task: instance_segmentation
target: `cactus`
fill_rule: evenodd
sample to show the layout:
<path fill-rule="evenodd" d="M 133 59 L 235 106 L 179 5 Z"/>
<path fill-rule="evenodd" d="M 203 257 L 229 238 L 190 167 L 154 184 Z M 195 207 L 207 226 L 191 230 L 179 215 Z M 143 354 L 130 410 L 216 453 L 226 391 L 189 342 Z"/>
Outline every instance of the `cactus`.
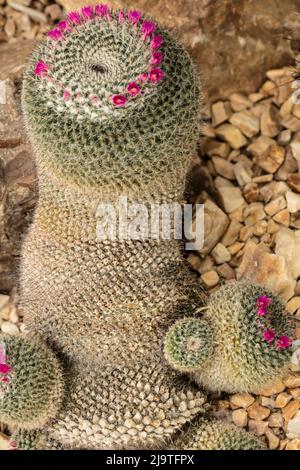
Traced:
<path fill-rule="evenodd" d="M 253 434 L 228 423 L 217 420 L 197 419 L 195 422 L 188 426 L 188 427 L 177 440 L 176 445 L 173 449 L 192 450 L 267 450 L 265 443 Z"/>
<path fill-rule="evenodd" d="M 65 359 L 65 394 L 63 404 L 54 417 L 39 430 L 38 435 L 21 433 L 19 441 L 25 447 L 63 449 L 127 449 L 165 447 L 172 442 L 180 444 L 185 426 L 204 411 L 205 395 L 190 381 L 186 380 L 163 359 L 164 336 L 177 319 L 195 315 L 203 298 L 198 281 L 187 268 L 182 256 L 182 245 L 174 236 L 175 226 L 169 239 L 142 237 L 98 237 L 99 204 L 108 203 L 115 209 L 117 218 L 121 218 L 120 197 L 126 197 L 128 204 L 136 200 L 148 208 L 162 204 L 183 202 L 185 176 L 195 152 L 199 133 L 201 102 L 198 74 L 185 49 L 166 32 L 136 11 L 112 11 L 105 4 L 70 13 L 37 49 L 26 70 L 23 88 L 23 106 L 26 129 L 34 151 L 39 181 L 39 199 L 33 222 L 24 240 L 20 273 L 20 302 L 29 329 L 52 345 Z M 182 344 L 179 334 L 170 351 L 177 347 L 194 351 L 184 363 L 184 367 L 210 356 L 210 347 L 200 354 L 195 353 L 197 343 Z M 210 332 L 210 322 L 199 327 L 189 321 L 186 332 Z M 192 428 L 183 434 L 193 439 Z"/>
<path fill-rule="evenodd" d="M 178 320 L 170 329 L 166 336 L 165 343 L 164 353 L 167 360 L 171 366 L 183 372 L 185 371 L 190 372 L 195 368 L 196 370 L 201 364 L 205 363 L 206 359 L 213 353 L 213 340 L 212 329 L 207 321 L 194 318 L 187 318 L 182 320 Z"/>
<path fill-rule="evenodd" d="M 174 368 L 183 372 L 188 372 L 196 382 L 213 391 L 241 392 L 248 391 L 255 392 L 259 388 L 285 373 L 290 357 L 291 336 L 293 331 L 293 325 L 285 310 L 284 304 L 279 297 L 267 289 L 245 281 L 240 281 L 226 284 L 211 295 L 204 313 L 201 318 L 184 319 L 184 323 L 178 321 L 172 326 L 165 339 L 165 354 L 168 361 Z M 191 361 L 190 351 L 182 348 L 182 344 L 186 344 L 192 337 L 195 348 Z M 181 335 L 180 342 L 176 341 L 179 331 Z M 206 322 L 205 327 L 201 328 L 202 321 Z M 183 327 L 191 324 L 192 328 Z M 208 324 L 210 337 L 207 333 Z M 176 359 L 181 356 L 180 362 Z"/>
<path fill-rule="evenodd" d="M 119 196 L 127 196 L 128 203 L 137 200 L 149 207 L 153 204 L 182 202 L 185 176 L 195 151 L 199 133 L 201 98 L 197 72 L 184 48 L 167 33 L 135 11 L 114 12 L 102 6 L 70 13 L 37 49 L 26 70 L 23 89 L 23 107 L 27 132 L 34 150 L 39 180 L 39 199 L 34 219 L 23 245 L 20 280 L 20 303 L 25 313 L 25 320 L 30 329 L 51 343 L 71 361 L 66 368 L 66 398 L 58 414 L 42 431 L 44 442 L 57 442 L 64 448 L 146 448 L 164 445 L 182 426 L 200 413 L 206 396 L 194 386 L 184 381 L 164 362 L 162 351 L 164 336 L 168 328 L 180 314 L 185 314 L 198 307 L 202 297 L 197 279 L 192 277 L 182 257 L 181 243 L 173 238 L 169 240 L 138 239 L 96 240 L 98 203 L 111 203 L 118 212 Z"/>
<path fill-rule="evenodd" d="M 61 368 L 58 361 L 51 350 L 39 342 L 16 336 L 5 336 L 0 338 L 0 346 L 2 358 L 0 366 L 1 375 L 0 380 L 0 420 L 5 423 L 26 430 L 43 427 L 50 419 L 56 415 L 62 402 L 63 388 L 63 384 Z"/>

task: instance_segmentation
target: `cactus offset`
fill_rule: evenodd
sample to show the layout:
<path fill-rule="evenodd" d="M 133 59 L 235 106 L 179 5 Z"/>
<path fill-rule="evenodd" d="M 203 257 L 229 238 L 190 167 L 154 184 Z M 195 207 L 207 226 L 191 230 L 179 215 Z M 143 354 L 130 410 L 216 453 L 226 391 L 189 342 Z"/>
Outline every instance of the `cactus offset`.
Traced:
<path fill-rule="evenodd" d="M 3 374 L 0 373 L 0 420 L 6 424 L 13 425 L 26 430 L 43 427 L 48 421 L 56 415 L 61 405 L 63 393 L 63 383 L 61 367 L 53 352 L 45 346 L 35 340 L 31 340 L 15 336 L 5 336 L 1 337 L 0 346 L 3 355 L 4 350 L 6 359 L 1 365 Z M 4 374 L 4 365 L 6 371 Z"/>
<path fill-rule="evenodd" d="M 188 426 L 188 430 L 186 429 L 178 439 L 174 448 L 174 449 L 191 450 L 266 450 L 266 447 L 263 441 L 251 433 L 237 427 L 231 424 L 217 420 L 197 419 L 195 422 Z"/>
<path fill-rule="evenodd" d="M 293 329 L 291 320 L 285 312 L 284 304 L 279 297 L 268 290 L 245 281 L 227 284 L 211 295 L 204 313 L 201 318 L 184 319 L 186 323 L 197 324 L 197 329 L 191 333 L 188 329 L 182 330 L 180 320 L 172 327 L 166 337 L 165 343 L 165 355 L 170 364 L 178 370 L 189 372 L 195 381 L 213 391 L 243 392 L 248 391 L 256 392 L 258 388 L 285 374 L 290 358 L 291 352 L 290 346 Z M 190 352 L 181 348 L 181 344 L 185 344 L 190 340 L 192 334 L 193 344 L 199 347 L 193 353 L 196 360 L 188 367 L 175 361 L 179 354 L 183 355 L 187 363 L 190 357 Z M 181 342 L 171 354 L 166 354 L 166 350 L 171 341 L 174 345 L 175 329 L 181 329 Z M 204 328 L 200 326 L 202 321 L 206 322 Z M 209 328 L 210 338 L 207 334 L 206 329 Z M 209 347 L 210 354 L 206 352 Z"/>

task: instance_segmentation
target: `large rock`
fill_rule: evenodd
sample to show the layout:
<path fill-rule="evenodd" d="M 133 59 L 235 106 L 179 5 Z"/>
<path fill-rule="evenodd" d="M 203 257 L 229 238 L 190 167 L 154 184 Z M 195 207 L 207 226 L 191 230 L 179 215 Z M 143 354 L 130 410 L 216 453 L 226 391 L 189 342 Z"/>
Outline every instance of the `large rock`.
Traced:
<path fill-rule="evenodd" d="M 24 125 L 21 115 L 19 86 L 10 80 L 5 80 L 5 104 L 0 104 L 0 228 L 0 291 L 10 291 L 17 283 L 16 273 L 20 252 L 22 234 L 31 217 L 36 200 L 35 183 L 36 175 L 30 149 L 24 134 Z"/>
<path fill-rule="evenodd" d="M 291 43 L 284 38 L 292 31 L 299 31 L 299 19 L 296 14 L 299 9 L 299 0 L 286 0 L 282 2 L 276 2 L 272 0 L 217 0 L 158 0 L 118 0 L 107 2 L 114 7 L 124 7 L 137 8 L 150 14 L 161 23 L 170 28 L 178 30 L 178 35 L 189 48 L 197 62 L 201 67 L 206 84 L 205 89 L 210 100 L 214 101 L 221 97 L 227 97 L 230 93 L 239 91 L 249 93 L 255 91 L 264 79 L 264 74 L 268 69 L 292 63 Z M 64 7 L 69 10 L 86 5 L 86 0 L 59 0 Z M 96 0 L 92 0 L 88 3 L 100 3 Z"/>
<path fill-rule="evenodd" d="M 33 50 L 35 42 L 31 40 L 20 40 L 15 43 L 4 43 L 0 44 L 0 55 L 1 59 L 0 64 L 0 80 L 4 80 L 8 78 L 14 79 L 20 77 L 24 67 L 27 58 Z"/>
<path fill-rule="evenodd" d="M 242 261 L 237 271 L 237 279 L 246 279 L 248 280 L 269 288 L 280 295 L 285 300 L 289 300 L 293 295 L 296 282 L 291 275 L 285 259 L 284 257 L 266 252 L 253 242 L 250 241 L 246 243 Z"/>

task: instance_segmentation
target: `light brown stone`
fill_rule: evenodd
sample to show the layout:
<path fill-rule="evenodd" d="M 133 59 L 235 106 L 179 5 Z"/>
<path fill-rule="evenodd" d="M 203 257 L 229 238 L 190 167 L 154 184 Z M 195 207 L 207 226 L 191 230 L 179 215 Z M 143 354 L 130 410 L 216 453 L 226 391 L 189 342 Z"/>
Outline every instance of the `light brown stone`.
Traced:
<path fill-rule="evenodd" d="M 237 113 L 232 114 L 229 120 L 229 122 L 240 130 L 246 137 L 250 138 L 257 134 L 259 131 L 260 127 L 260 123 L 258 118 L 249 111 L 245 110 L 247 111 L 241 111 Z"/>
<path fill-rule="evenodd" d="M 269 416 L 270 415 L 270 411 L 268 408 L 261 406 L 258 402 L 254 402 L 253 404 L 248 407 L 248 414 L 251 419 L 258 420 L 263 420 Z"/>
<path fill-rule="evenodd" d="M 224 140 L 234 149 L 238 149 L 242 147 L 247 144 L 247 140 L 240 131 L 240 130 L 235 127 L 231 124 L 226 123 L 216 128 L 216 132 L 217 136 Z"/>
<path fill-rule="evenodd" d="M 248 419 L 247 418 L 247 414 L 246 410 L 241 409 L 237 409 L 232 412 L 232 419 L 234 424 L 239 427 L 242 428 L 246 427 Z"/>
<path fill-rule="evenodd" d="M 204 151 L 207 155 L 212 156 L 218 156 L 223 158 L 227 158 L 230 152 L 230 147 L 226 142 L 222 142 L 215 140 L 209 140 L 204 146 Z"/>
<path fill-rule="evenodd" d="M 300 387 L 300 374 L 295 375 L 291 374 L 284 378 L 283 381 L 286 387 L 291 388 L 295 388 Z"/>
<path fill-rule="evenodd" d="M 289 226 L 290 222 L 290 215 L 288 210 L 286 209 L 283 210 L 279 212 L 273 217 L 274 221 L 287 227 Z"/>
<path fill-rule="evenodd" d="M 253 234 L 254 230 L 254 228 L 250 226 L 246 226 L 248 227 L 242 227 L 240 231 L 239 237 L 242 242 L 245 242 L 251 238 Z"/>
<path fill-rule="evenodd" d="M 230 252 L 231 256 L 233 256 L 240 252 L 242 248 L 243 248 L 245 244 L 241 242 L 237 242 L 232 245 L 228 247 L 228 251 Z"/>
<path fill-rule="evenodd" d="M 273 234 L 279 231 L 280 227 L 279 225 L 275 223 L 271 218 L 268 222 L 267 228 L 267 232 L 271 234 Z"/>
<path fill-rule="evenodd" d="M 286 306 L 288 312 L 292 314 L 294 314 L 300 307 L 300 297 L 298 296 L 296 296 L 289 300 L 289 301 Z M 299 387 L 300 385 L 300 377 L 299 379 Z M 293 378 L 295 377 L 293 376 L 292 376 Z"/>
<path fill-rule="evenodd" d="M 284 196 L 281 196 L 277 198 L 268 203 L 264 208 L 265 212 L 270 216 L 273 216 L 280 211 L 281 211 L 286 208 L 286 200 Z"/>
<path fill-rule="evenodd" d="M 279 119 L 278 112 L 275 107 L 271 105 L 272 106 L 265 106 L 265 107 L 262 113 L 260 122 L 261 134 L 270 137 L 276 137 L 279 133 L 281 128 L 279 123 Z"/>
<path fill-rule="evenodd" d="M 258 436 L 263 436 L 268 428 L 268 423 L 267 421 L 257 420 L 250 419 L 248 423 L 250 433 L 251 432 L 252 432 Z"/>
<path fill-rule="evenodd" d="M 246 226 L 248 226 L 255 225 L 258 221 L 263 220 L 266 216 L 263 205 L 264 204 L 257 202 L 249 204 L 245 209 L 244 212 L 244 221 Z"/>
<path fill-rule="evenodd" d="M 265 433 L 267 439 L 268 447 L 271 450 L 273 450 L 277 448 L 279 444 L 280 441 L 278 437 L 269 429 L 267 429 Z"/>
<path fill-rule="evenodd" d="M 229 119 L 229 118 L 232 113 L 231 107 L 229 102 L 218 101 L 211 106 L 212 124 L 215 128 L 216 127 Z"/>
<path fill-rule="evenodd" d="M 276 141 L 266 136 L 261 136 L 256 139 L 249 145 L 247 149 L 250 153 L 252 156 L 257 158 L 261 157 L 264 153 L 271 145 L 276 144 Z"/>
<path fill-rule="evenodd" d="M 293 278 L 296 279 L 300 276 L 300 230 L 294 231 L 285 227 L 281 226 L 280 229 L 276 235 L 275 242 L 275 251 L 276 255 L 280 256 L 284 259 L 290 273 Z"/>
<path fill-rule="evenodd" d="M 292 398 L 288 393 L 284 392 L 281 392 L 276 398 L 275 403 L 275 407 L 278 408 L 284 408 L 289 402 Z"/>
<path fill-rule="evenodd" d="M 240 189 L 241 188 L 235 187 L 224 186 L 219 189 L 223 202 L 226 213 L 230 213 L 240 208 L 245 202 Z"/>
<path fill-rule="evenodd" d="M 227 247 L 233 244 L 238 238 L 241 227 L 242 229 L 242 224 L 236 220 L 231 220 L 231 221 L 221 241 L 224 246 Z"/>
<path fill-rule="evenodd" d="M 300 401 L 296 399 L 297 400 L 292 399 L 282 410 L 282 414 L 286 424 L 287 424 L 289 420 L 293 418 L 296 413 L 299 409 L 300 405 Z"/>
<path fill-rule="evenodd" d="M 297 193 L 300 193 L 300 173 L 296 173 L 288 176 L 287 181 L 288 186 L 292 189 L 291 190 Z"/>
<path fill-rule="evenodd" d="M 218 284 L 219 280 L 219 276 L 217 272 L 212 270 L 205 273 L 201 276 L 201 278 L 205 285 L 210 288 L 215 286 Z"/>
<path fill-rule="evenodd" d="M 300 438 L 298 439 L 293 439 L 288 442 L 285 448 L 287 450 L 300 450 Z"/>
<path fill-rule="evenodd" d="M 204 245 L 199 252 L 203 255 L 208 254 L 221 238 L 225 232 L 229 224 L 229 220 L 227 216 L 213 201 L 207 200 L 204 205 Z"/>
<path fill-rule="evenodd" d="M 252 168 L 247 167 L 242 161 L 239 162 L 235 164 L 233 169 L 235 177 L 239 185 L 239 186 L 243 186 L 246 184 L 251 182 L 252 177 L 253 173 L 251 169 Z"/>
<path fill-rule="evenodd" d="M 230 261 L 231 257 L 230 253 L 227 249 L 222 243 L 218 243 L 212 251 L 211 254 L 217 264 L 222 264 L 226 262 Z"/>
<path fill-rule="evenodd" d="M 285 155 L 285 149 L 276 143 L 271 145 L 259 156 L 257 160 L 257 164 L 264 170 L 269 173 L 275 173 L 283 163 Z"/>
<path fill-rule="evenodd" d="M 295 284 L 288 269 L 284 258 L 271 253 L 267 253 L 250 240 L 249 240 L 245 246 L 242 261 L 237 270 L 237 279 L 246 279 L 268 287 L 283 297 L 283 299 L 288 300 L 293 294 Z"/>
<path fill-rule="evenodd" d="M 287 207 L 290 213 L 293 213 L 291 214 L 298 212 L 300 209 L 300 194 L 290 191 L 286 192 Z"/>
<path fill-rule="evenodd" d="M 218 174 L 230 180 L 235 180 L 234 165 L 225 159 L 224 159 L 220 157 L 212 157 L 213 164 L 215 169 Z"/>
<path fill-rule="evenodd" d="M 216 268 L 219 275 L 225 279 L 228 280 L 235 279 L 235 272 L 231 266 L 227 263 L 224 263 Z M 230 254 L 232 255 L 231 251 Z"/>
<path fill-rule="evenodd" d="M 239 408 L 247 408 L 254 403 L 255 399 L 251 394 L 246 393 L 242 393 L 240 394 L 236 394 L 231 396 L 230 399 L 230 403 Z"/>
<path fill-rule="evenodd" d="M 269 426 L 272 427 L 282 427 L 283 425 L 283 418 L 281 413 L 279 412 L 274 412 L 276 413 L 271 413 L 271 414 L 268 419 Z"/>
<path fill-rule="evenodd" d="M 283 129 L 279 134 L 277 140 L 278 144 L 282 146 L 286 146 L 290 143 L 292 135 L 291 131 L 288 129 Z"/>

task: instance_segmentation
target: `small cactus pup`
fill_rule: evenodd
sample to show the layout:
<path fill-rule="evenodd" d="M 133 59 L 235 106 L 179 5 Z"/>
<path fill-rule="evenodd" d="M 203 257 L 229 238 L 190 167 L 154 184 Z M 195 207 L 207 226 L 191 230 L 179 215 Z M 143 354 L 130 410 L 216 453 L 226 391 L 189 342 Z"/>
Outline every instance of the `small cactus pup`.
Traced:
<path fill-rule="evenodd" d="M 190 424 L 178 437 L 173 449 L 190 450 L 267 450 L 265 443 L 253 434 L 226 422 L 222 422 L 221 420 L 201 418 Z"/>
<path fill-rule="evenodd" d="M 194 369 L 197 370 L 201 364 L 204 364 L 208 357 L 210 357 L 213 352 L 213 338 L 212 329 L 208 321 L 197 318 L 184 318 L 186 319 L 179 320 L 171 327 L 166 336 L 165 342 L 164 353 L 167 360 L 174 368 L 183 371 L 190 372 Z"/>
<path fill-rule="evenodd" d="M 284 304 L 278 296 L 263 287 L 244 281 L 227 283 L 211 295 L 201 317 L 179 320 L 172 326 L 166 336 L 164 349 L 166 358 L 172 367 L 180 371 L 189 373 L 195 381 L 212 391 L 241 392 L 255 392 L 261 387 L 271 382 L 285 373 L 291 356 L 291 347 L 293 331 L 293 321 L 286 313 Z"/>
<path fill-rule="evenodd" d="M 55 416 L 61 405 L 63 394 L 63 383 L 61 367 L 53 352 L 44 345 L 38 341 L 16 336 L 0 336 L 0 421 L 6 424 L 14 426 L 21 429 L 28 430 L 43 427 L 49 420 Z"/>
<path fill-rule="evenodd" d="M 22 434 L 18 440 L 26 445 L 71 449 L 133 449 L 161 447 L 186 423 L 202 412 L 206 398 L 199 388 L 170 368 L 163 357 L 163 343 L 166 332 L 175 319 L 197 309 L 201 303 L 201 293 L 198 281 L 192 275 L 183 259 L 181 241 L 172 236 L 168 238 L 97 237 L 97 216 L 99 205 L 108 204 L 118 211 L 120 196 L 147 207 L 165 204 L 182 204 L 186 173 L 196 152 L 200 126 L 201 96 L 198 74 L 186 50 L 158 25 L 135 10 L 113 11 L 104 4 L 69 13 L 36 49 L 24 76 L 22 101 L 27 132 L 33 148 L 38 174 L 39 198 L 32 224 L 24 240 L 20 272 L 20 303 L 29 329 L 57 348 L 66 359 L 65 374 L 66 391 L 63 405 L 53 420 L 43 427 L 37 440 L 34 435 Z"/>

